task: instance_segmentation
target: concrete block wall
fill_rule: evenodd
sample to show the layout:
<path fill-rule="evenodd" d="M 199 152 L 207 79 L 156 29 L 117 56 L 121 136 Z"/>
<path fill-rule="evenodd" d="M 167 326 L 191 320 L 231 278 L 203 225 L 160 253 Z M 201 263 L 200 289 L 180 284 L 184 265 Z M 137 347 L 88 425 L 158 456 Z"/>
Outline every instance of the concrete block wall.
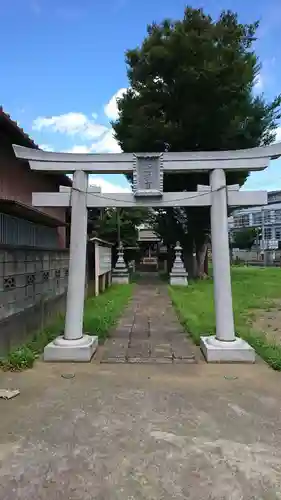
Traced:
<path fill-rule="evenodd" d="M 237 258 L 243 261 L 249 261 L 254 260 L 252 261 L 258 260 L 262 260 L 261 252 L 252 250 L 247 250 L 233 249 L 232 251 L 232 255 L 234 259 Z"/>
<path fill-rule="evenodd" d="M 264 259 L 264 255 L 259 251 L 253 250 L 246 250 L 232 249 L 232 256 L 234 261 L 237 258 L 242 261 L 249 262 L 253 261 L 258 261 L 263 262 Z M 280 263 L 281 259 L 281 251 L 279 250 L 266 250 L 265 252 L 265 256 L 267 261 L 271 262 L 275 261 Z"/>
<path fill-rule="evenodd" d="M 55 250 L 12 248 L 0 248 L 0 354 L 2 354 L 10 343 L 5 336 L 9 335 L 12 337 L 20 338 L 23 342 L 23 335 L 19 332 L 15 335 L 14 328 L 21 329 L 27 335 L 29 329 L 27 325 L 33 323 L 33 330 L 42 326 L 43 317 L 49 308 L 45 305 L 54 301 L 64 303 L 64 298 L 66 294 L 68 275 L 69 255 L 67 250 Z M 18 318 L 15 324 L 15 317 Z M 31 321 L 33 315 L 34 321 Z M 62 297 L 62 301 L 58 300 Z"/>

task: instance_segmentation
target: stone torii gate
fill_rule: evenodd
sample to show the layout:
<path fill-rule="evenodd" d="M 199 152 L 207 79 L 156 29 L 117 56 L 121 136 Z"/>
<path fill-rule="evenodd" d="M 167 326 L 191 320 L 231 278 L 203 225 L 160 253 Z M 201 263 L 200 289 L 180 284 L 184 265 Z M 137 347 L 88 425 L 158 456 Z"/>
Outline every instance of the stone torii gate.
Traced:
<path fill-rule="evenodd" d="M 73 189 L 62 188 L 60 192 L 48 193 L 33 193 L 33 205 L 39 207 L 64 207 L 71 206 L 71 227 L 70 258 L 66 318 L 64 335 L 59 337 L 45 348 L 44 360 L 89 361 L 96 349 L 97 337 L 83 335 L 83 320 L 87 231 L 87 207 L 128 207 L 143 206 L 150 207 L 211 206 L 211 228 L 216 324 L 216 336 L 201 337 L 201 347 L 207 361 L 242 361 L 255 362 L 255 351 L 244 341 L 235 336 L 232 301 L 229 254 L 227 205 L 234 207 L 242 206 L 263 205 L 267 203 L 267 191 L 239 191 L 239 186 L 226 186 L 226 171 L 252 171 L 265 169 L 271 160 L 281 156 L 281 142 L 270 146 L 242 150 L 213 152 L 153 153 L 133 154 L 129 153 L 107 154 L 80 154 L 45 152 L 14 145 L 16 157 L 29 161 L 30 169 L 39 171 L 73 173 Z M 99 188 L 88 188 L 88 173 L 133 173 L 133 192 L 126 194 L 101 194 Z M 187 173 L 192 171 L 209 173 L 210 186 L 198 186 L 197 192 L 163 192 L 163 177 L 165 173 Z"/>

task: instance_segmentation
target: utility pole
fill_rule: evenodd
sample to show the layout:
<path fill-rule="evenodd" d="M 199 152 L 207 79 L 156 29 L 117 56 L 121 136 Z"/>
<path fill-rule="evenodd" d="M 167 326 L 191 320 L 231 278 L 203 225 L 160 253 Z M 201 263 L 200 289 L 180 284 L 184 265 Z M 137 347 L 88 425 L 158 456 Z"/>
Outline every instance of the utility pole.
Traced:
<path fill-rule="evenodd" d="M 233 240 L 231 228 L 229 228 L 229 247 L 230 261 L 231 266 L 233 263 Z"/>
<path fill-rule="evenodd" d="M 116 208 L 117 212 L 117 234 L 118 248 L 120 247 L 121 239 L 121 235 L 120 218 L 120 212 L 119 208 Z"/>

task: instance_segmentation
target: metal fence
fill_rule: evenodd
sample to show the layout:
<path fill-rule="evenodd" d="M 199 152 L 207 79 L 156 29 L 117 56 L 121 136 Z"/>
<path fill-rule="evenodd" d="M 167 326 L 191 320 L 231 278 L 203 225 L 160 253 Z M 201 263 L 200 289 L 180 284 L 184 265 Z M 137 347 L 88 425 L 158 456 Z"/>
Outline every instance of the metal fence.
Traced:
<path fill-rule="evenodd" d="M 38 224 L 6 214 L 0 212 L 0 243 L 15 246 L 26 246 L 44 248 L 59 248 L 59 242 L 57 228 L 49 227 Z"/>

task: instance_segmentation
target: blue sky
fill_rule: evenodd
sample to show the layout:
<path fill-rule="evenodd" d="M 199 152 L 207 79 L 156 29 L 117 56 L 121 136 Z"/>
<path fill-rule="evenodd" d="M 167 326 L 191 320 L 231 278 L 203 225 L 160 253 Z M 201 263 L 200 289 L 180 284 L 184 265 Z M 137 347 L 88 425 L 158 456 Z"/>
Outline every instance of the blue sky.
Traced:
<path fill-rule="evenodd" d="M 109 120 L 116 117 L 115 95 L 120 95 L 127 85 L 126 67 L 124 61 L 124 51 L 140 44 L 146 32 L 146 25 L 153 21 L 161 21 L 164 17 L 181 18 L 186 1 L 181 0 L 0 0 L 1 29 L 0 34 L 0 104 L 34 139 L 37 143 L 47 149 L 65 151 L 118 152 L 118 147 L 112 136 Z M 189 3 L 196 7 L 202 7 L 216 19 L 222 9 L 231 9 L 237 11 L 242 22 L 252 22 L 259 18 L 261 23 L 256 48 L 263 66 L 256 87 L 256 92 L 263 92 L 269 100 L 281 91 L 281 0 L 197 0 Z M 251 189 L 281 189 L 281 159 L 271 163 L 267 171 L 253 174 L 247 182 L 247 187 Z M 116 190 L 116 185 L 126 188 L 126 180 L 122 177 L 107 176 L 98 180 L 105 191 Z M 277 135 L 281 141 L 281 127 Z"/>

